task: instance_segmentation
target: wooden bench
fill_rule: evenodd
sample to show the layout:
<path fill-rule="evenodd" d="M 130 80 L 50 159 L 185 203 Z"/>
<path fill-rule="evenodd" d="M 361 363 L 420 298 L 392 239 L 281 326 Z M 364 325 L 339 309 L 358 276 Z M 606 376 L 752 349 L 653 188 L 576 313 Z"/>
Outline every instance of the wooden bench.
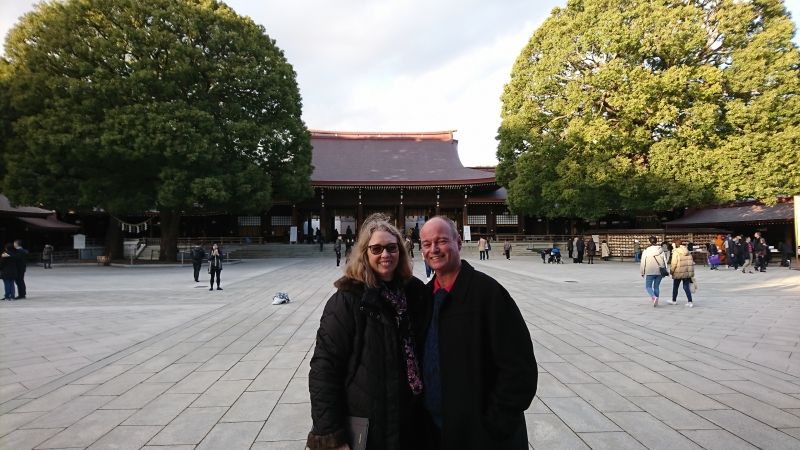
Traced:
<path fill-rule="evenodd" d="M 97 259 L 97 264 L 102 266 L 106 266 L 110 265 L 109 257 L 104 255 L 99 255 L 95 258 Z"/>

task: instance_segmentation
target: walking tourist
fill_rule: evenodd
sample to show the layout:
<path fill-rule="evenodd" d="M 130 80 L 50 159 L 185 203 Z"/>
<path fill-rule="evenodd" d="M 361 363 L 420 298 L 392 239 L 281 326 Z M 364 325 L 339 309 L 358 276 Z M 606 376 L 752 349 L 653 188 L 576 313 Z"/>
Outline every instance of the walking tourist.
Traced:
<path fill-rule="evenodd" d="M 674 248 L 670 267 L 673 280 L 672 298 L 670 304 L 675 305 L 677 302 L 678 289 L 681 283 L 683 283 L 683 288 L 687 298 L 687 307 L 693 307 L 693 302 L 691 290 L 691 286 L 694 276 L 694 262 L 692 256 L 684 242 L 677 238 L 674 242 Z"/>
<path fill-rule="evenodd" d="M 17 295 L 16 299 L 25 299 L 27 291 L 25 281 L 25 276 L 27 265 L 27 256 L 29 253 L 22 245 L 22 241 L 18 239 L 13 242 L 14 252 L 12 256 L 17 265 L 17 276 L 15 280 L 17 291 Z"/>
<path fill-rule="evenodd" d="M 650 236 L 649 239 L 650 246 L 643 251 L 640 263 L 640 275 L 645 278 L 645 288 L 655 308 L 657 306 L 659 295 L 659 286 L 664 276 L 667 275 L 667 261 L 662 246 L 658 245 L 658 240 L 656 236 Z"/>
<path fill-rule="evenodd" d="M 341 235 L 338 235 L 336 240 L 334 244 L 334 250 L 336 257 L 336 267 L 340 266 L 340 262 L 342 254 L 342 246 L 343 240 Z"/>
<path fill-rule="evenodd" d="M 199 276 L 200 272 L 203 262 L 206 257 L 206 252 L 198 241 L 192 249 L 190 254 L 193 266 L 193 273 L 195 282 L 199 282 Z"/>
<path fill-rule="evenodd" d="M 404 242 L 404 244 L 409 254 L 410 258 L 414 259 L 414 252 L 413 254 L 414 245 L 412 240 L 410 236 L 406 236 Z"/>
<path fill-rule="evenodd" d="M 610 255 L 610 249 L 608 244 L 606 240 L 602 240 L 601 243 L 601 259 L 604 261 L 609 261 Z"/>
<path fill-rule="evenodd" d="M 217 290 L 223 290 L 220 286 L 221 281 L 220 277 L 222 269 L 222 254 L 220 249 L 218 243 L 214 242 L 208 256 L 209 266 L 208 271 L 210 275 L 210 290 L 214 290 L 214 282 L 216 277 Z"/>
<path fill-rule="evenodd" d="M 305 444 L 312 450 L 354 448 L 349 436 L 365 436 L 367 449 L 425 449 L 426 414 L 423 407 L 421 366 L 418 354 L 418 339 L 424 335 L 419 315 L 424 287 L 423 283 L 412 275 L 412 264 L 399 232 L 379 213 L 367 218 L 361 228 L 354 252 L 345 268 L 345 274 L 333 284 L 338 289 L 328 300 L 321 317 L 313 356 L 310 363 L 309 386 L 313 426 Z"/>
<path fill-rule="evenodd" d="M 634 257 L 634 261 L 636 262 L 640 262 L 641 258 L 641 247 L 640 243 L 638 239 L 634 239 L 633 249 Z"/>
<path fill-rule="evenodd" d="M 520 450 L 529 448 L 524 413 L 533 399 L 537 385 L 537 367 L 528 328 L 516 304 L 505 288 L 492 278 L 476 270 L 460 257 L 461 240 L 454 222 L 447 217 L 433 217 L 422 227 L 421 238 L 424 257 L 436 272 L 433 280 L 426 285 L 427 293 L 434 300 L 426 302 L 430 322 L 426 334 L 423 360 L 426 409 L 433 421 L 430 448 L 445 449 L 467 449 Z"/>
<path fill-rule="evenodd" d="M 760 233 L 756 233 L 754 243 L 754 251 L 756 258 L 756 265 L 755 267 L 756 271 L 766 272 L 767 262 L 767 254 L 769 249 L 765 240 L 763 237 L 760 237 Z"/>
<path fill-rule="evenodd" d="M 512 246 L 511 245 L 508 241 L 509 240 L 505 240 L 503 249 L 504 253 L 505 256 L 507 260 L 510 260 L 510 255 Z"/>
<path fill-rule="evenodd" d="M 577 261 L 580 264 L 582 264 L 585 251 L 585 243 L 583 239 L 578 239 L 576 243 Z"/>
<path fill-rule="evenodd" d="M 708 262 L 711 270 L 718 270 L 720 263 L 719 249 L 717 245 L 714 241 L 710 241 L 707 247 L 708 255 Z"/>
<path fill-rule="evenodd" d="M 753 265 L 753 244 L 751 239 L 748 235 L 745 239 L 743 246 L 743 255 L 744 261 L 742 265 L 742 273 L 748 272 L 753 273 L 752 269 Z"/>
<path fill-rule="evenodd" d="M 479 257 L 480 261 L 486 259 L 486 248 L 487 242 L 485 238 L 484 237 L 480 237 L 478 243 Z"/>

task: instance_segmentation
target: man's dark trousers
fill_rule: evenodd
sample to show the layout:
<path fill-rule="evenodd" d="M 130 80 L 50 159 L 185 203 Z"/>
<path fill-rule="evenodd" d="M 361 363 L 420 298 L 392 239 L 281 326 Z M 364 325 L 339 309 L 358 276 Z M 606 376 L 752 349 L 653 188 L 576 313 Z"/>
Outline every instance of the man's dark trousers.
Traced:
<path fill-rule="evenodd" d="M 24 279 L 25 273 L 23 270 L 17 277 L 15 281 L 17 288 L 17 293 L 18 297 L 16 298 L 25 298 L 26 296 L 26 287 Z"/>
<path fill-rule="evenodd" d="M 199 283 L 199 274 L 202 266 L 202 262 L 193 262 L 194 276 L 195 281 Z"/>

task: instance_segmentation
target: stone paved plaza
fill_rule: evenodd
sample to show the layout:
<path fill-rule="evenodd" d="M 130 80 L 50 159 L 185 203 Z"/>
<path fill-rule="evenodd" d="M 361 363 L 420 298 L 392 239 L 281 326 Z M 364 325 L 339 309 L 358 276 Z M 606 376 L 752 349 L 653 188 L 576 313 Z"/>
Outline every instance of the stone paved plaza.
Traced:
<path fill-rule="evenodd" d="M 340 271 L 330 258 L 254 260 L 224 267 L 222 291 L 209 292 L 207 283 L 193 283 L 190 267 L 82 267 L 28 268 L 28 300 L 0 303 L 0 448 L 17 450 L 82 448 L 167 449 L 302 449 L 311 422 L 307 383 L 308 365 L 322 308 Z M 499 279 L 516 299 L 531 331 L 540 372 L 537 397 L 527 413 L 530 447 L 538 449 L 626 448 L 677 449 L 800 449 L 800 272 L 772 267 L 766 273 L 712 272 L 699 265 L 695 308 L 686 308 L 683 291 L 676 306 L 664 304 L 654 309 L 648 301 L 635 263 L 613 262 L 590 265 L 544 265 L 538 257 L 513 255 L 511 262 L 495 257 L 489 261 L 471 261 L 477 268 Z M 286 305 L 270 305 L 275 291 L 288 291 L 294 301 Z M 671 280 L 662 283 L 662 302 L 670 297 Z M 415 274 L 425 273 L 418 259 Z"/>

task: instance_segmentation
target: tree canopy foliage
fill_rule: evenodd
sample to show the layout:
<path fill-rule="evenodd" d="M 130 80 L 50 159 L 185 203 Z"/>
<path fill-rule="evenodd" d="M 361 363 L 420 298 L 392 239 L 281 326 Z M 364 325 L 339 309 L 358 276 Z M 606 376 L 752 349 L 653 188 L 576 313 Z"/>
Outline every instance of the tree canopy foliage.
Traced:
<path fill-rule="evenodd" d="M 567 216 L 597 218 L 609 212 L 660 210 L 753 198 L 773 204 L 778 196 L 800 193 L 800 54 L 791 40 L 795 30 L 781 0 L 670 0 L 661 2 L 621 0 L 569 0 L 565 8 L 556 8 L 532 37 L 516 61 L 502 96 L 502 123 L 498 132 L 498 181 L 509 189 L 509 205 L 516 211 L 545 216 Z"/>
<path fill-rule="evenodd" d="M 264 28 L 215 0 L 69 0 L 39 4 L 10 31 L 5 46 L 6 58 L 0 62 L 0 133 L 5 173 L 1 172 L 3 191 L 16 202 L 61 207 L 101 207 L 114 214 L 140 214 L 147 209 L 159 209 L 163 220 L 197 206 L 253 214 L 270 208 L 273 196 L 296 200 L 310 195 L 311 153 L 310 136 L 301 118 L 301 101 L 294 70 Z"/>

